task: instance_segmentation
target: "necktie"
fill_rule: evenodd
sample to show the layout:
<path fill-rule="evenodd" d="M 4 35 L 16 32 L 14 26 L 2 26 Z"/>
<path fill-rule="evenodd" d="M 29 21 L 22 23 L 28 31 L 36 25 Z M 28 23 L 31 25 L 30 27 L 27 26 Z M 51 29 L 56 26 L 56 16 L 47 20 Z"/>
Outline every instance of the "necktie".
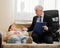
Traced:
<path fill-rule="evenodd" d="M 40 15 L 40 20 L 39 20 L 41 23 L 41 17 Z"/>

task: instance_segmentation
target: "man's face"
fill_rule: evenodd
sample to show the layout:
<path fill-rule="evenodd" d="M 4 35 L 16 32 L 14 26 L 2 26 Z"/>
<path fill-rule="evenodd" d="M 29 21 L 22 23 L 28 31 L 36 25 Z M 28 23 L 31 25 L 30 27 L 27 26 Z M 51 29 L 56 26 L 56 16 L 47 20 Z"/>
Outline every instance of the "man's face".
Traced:
<path fill-rule="evenodd" d="M 41 16 L 42 14 L 42 10 L 38 9 L 36 9 L 35 12 L 37 16 Z"/>

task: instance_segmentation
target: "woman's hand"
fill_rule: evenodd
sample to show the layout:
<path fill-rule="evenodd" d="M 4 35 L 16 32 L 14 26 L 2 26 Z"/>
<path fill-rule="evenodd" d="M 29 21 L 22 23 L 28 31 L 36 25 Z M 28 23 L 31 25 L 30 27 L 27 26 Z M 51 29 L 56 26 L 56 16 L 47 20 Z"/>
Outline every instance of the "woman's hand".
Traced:
<path fill-rule="evenodd" d="M 24 31 L 26 30 L 26 27 L 25 26 L 21 26 L 21 30 Z"/>

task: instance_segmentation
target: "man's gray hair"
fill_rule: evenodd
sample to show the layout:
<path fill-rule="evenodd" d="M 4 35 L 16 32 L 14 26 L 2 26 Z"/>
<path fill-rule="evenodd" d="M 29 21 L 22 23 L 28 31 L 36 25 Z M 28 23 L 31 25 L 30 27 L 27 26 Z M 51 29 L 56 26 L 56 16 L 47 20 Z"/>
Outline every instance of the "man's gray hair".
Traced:
<path fill-rule="evenodd" d="M 38 9 L 43 10 L 43 7 L 41 5 L 37 5 L 35 8 L 36 11 Z"/>

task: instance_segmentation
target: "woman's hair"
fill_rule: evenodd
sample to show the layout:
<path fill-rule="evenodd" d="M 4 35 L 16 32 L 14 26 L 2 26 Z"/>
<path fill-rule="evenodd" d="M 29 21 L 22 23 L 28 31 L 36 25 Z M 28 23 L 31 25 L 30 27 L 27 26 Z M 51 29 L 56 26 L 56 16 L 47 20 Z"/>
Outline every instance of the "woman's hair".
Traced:
<path fill-rule="evenodd" d="M 13 24 L 9 26 L 8 31 L 9 32 L 11 28 L 11 27 Z"/>

